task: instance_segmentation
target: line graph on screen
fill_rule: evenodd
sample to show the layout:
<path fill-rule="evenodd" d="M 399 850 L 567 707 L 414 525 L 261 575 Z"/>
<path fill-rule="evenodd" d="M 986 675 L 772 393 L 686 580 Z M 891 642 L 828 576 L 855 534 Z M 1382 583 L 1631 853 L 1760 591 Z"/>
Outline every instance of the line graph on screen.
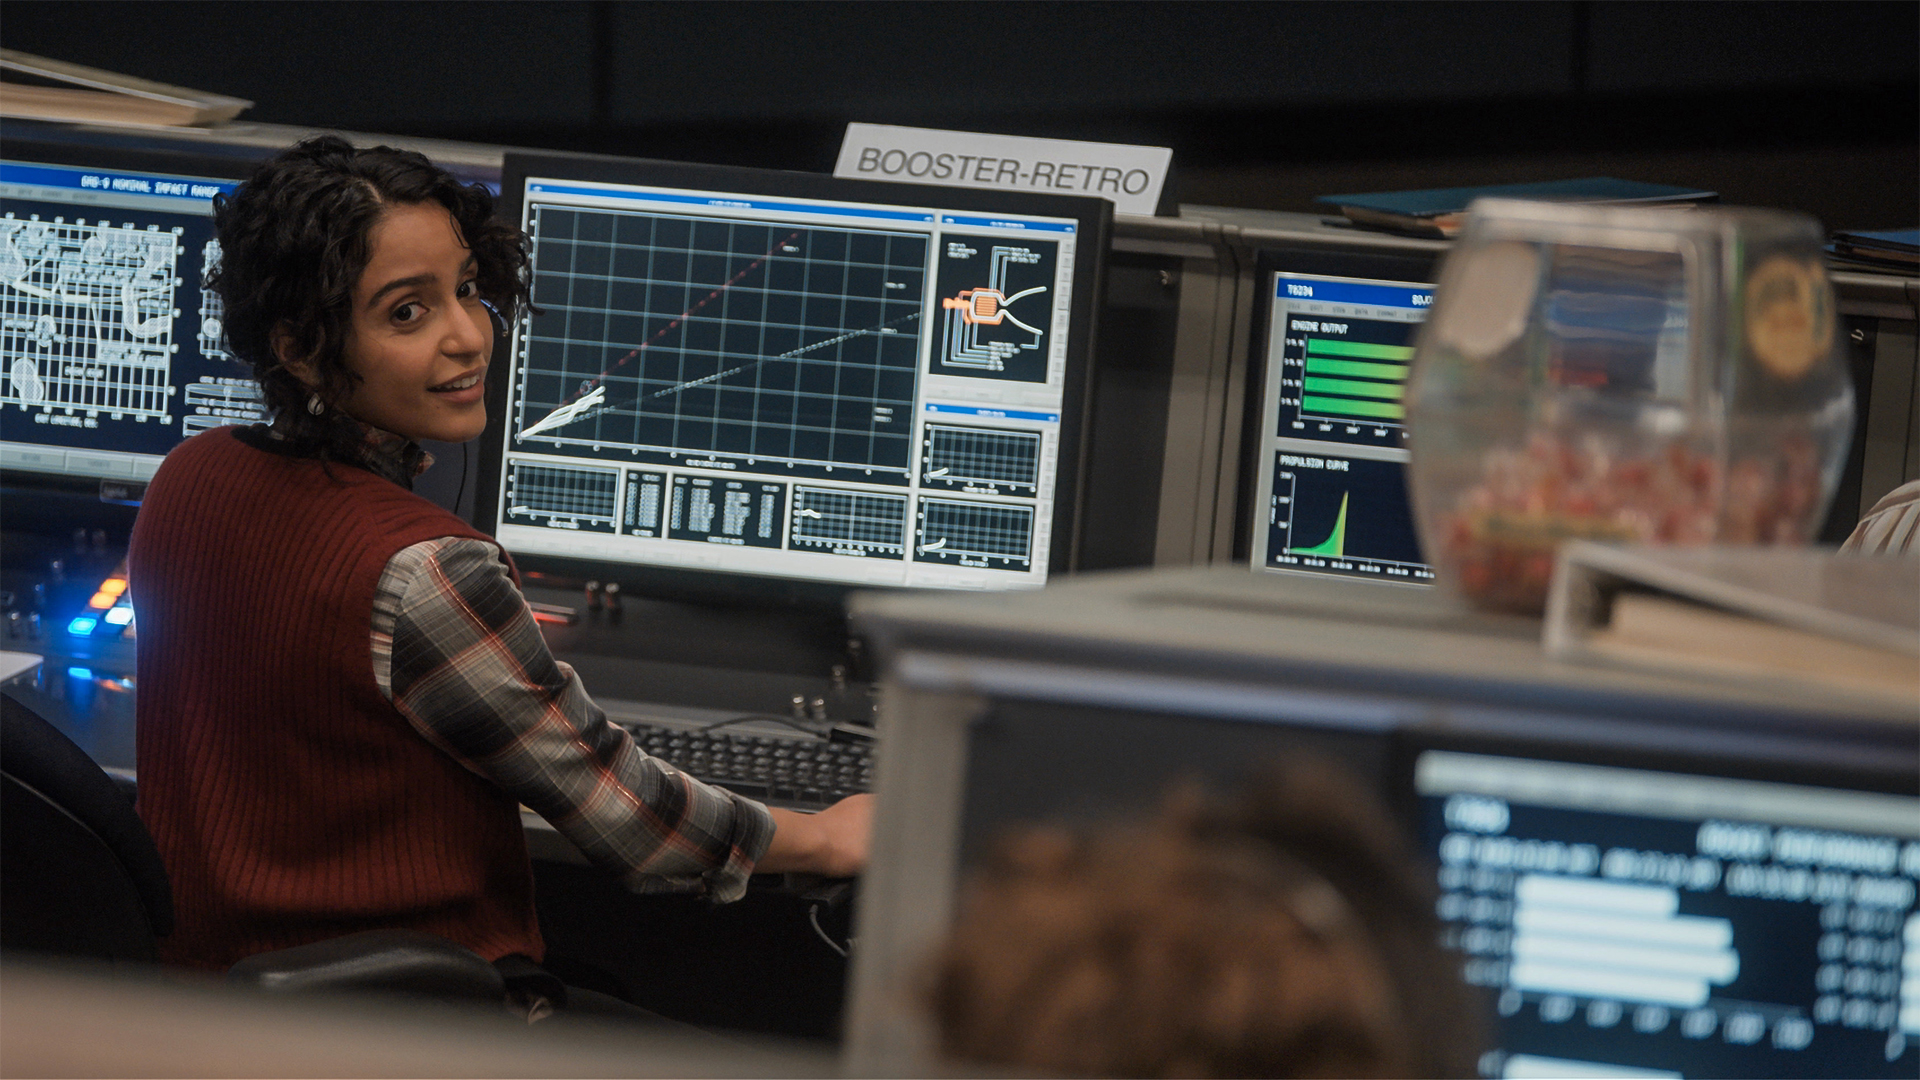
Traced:
<path fill-rule="evenodd" d="M 535 238 L 534 300 L 547 312 L 524 323 L 512 433 L 522 447 L 588 448 L 609 458 L 732 457 L 756 464 L 858 469 L 907 476 L 912 451 L 910 426 L 920 357 L 928 241 L 924 235 L 846 228 L 799 228 L 733 219 L 535 205 L 528 220 Z"/>

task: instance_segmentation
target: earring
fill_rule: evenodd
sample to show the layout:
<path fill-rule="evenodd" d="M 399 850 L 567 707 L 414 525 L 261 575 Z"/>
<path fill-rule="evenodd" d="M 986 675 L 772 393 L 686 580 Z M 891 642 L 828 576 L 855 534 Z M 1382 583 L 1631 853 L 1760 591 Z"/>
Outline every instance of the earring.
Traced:
<path fill-rule="evenodd" d="M 325 409 L 325 404 L 317 392 L 310 395 L 306 407 L 310 415 L 317 416 L 321 415 Z"/>

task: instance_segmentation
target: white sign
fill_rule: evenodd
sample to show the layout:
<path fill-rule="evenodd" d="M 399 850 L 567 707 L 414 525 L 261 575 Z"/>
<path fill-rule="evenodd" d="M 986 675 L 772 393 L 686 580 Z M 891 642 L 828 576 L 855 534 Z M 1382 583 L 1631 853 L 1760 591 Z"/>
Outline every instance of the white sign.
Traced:
<path fill-rule="evenodd" d="M 1119 212 L 1151 216 L 1156 210 L 1173 154 L 1169 148 L 993 135 L 885 125 L 849 123 L 833 174 L 837 177 L 1001 190 L 1101 196 L 1113 202 Z"/>

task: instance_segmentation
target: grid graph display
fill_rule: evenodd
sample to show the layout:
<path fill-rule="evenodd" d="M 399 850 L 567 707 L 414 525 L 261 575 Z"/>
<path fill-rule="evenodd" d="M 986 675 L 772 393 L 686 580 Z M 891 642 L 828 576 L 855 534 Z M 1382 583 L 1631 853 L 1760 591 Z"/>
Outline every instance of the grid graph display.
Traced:
<path fill-rule="evenodd" d="M 795 485 L 789 546 L 794 550 L 898 559 L 903 558 L 908 500 L 906 496 L 830 489 Z"/>
<path fill-rule="evenodd" d="M 864 480 L 907 484 L 911 468 L 911 420 L 917 382 L 928 242 L 926 235 L 851 228 L 816 228 L 742 220 L 535 204 L 527 220 L 536 240 L 533 291 L 546 314 L 525 324 L 512 431 L 519 447 L 547 444 L 604 458 L 665 462 L 712 457 L 799 476 L 825 477 L 854 468 Z"/>
<path fill-rule="evenodd" d="M 507 501 L 504 511 L 505 520 L 512 523 L 551 526 L 598 532 L 614 532 L 616 523 L 617 497 L 620 475 L 619 470 L 571 467 L 517 461 L 510 463 L 507 475 Z"/>
<path fill-rule="evenodd" d="M 0 222 L 0 357 L 4 356 L 7 378 L 0 386 L 0 400 L 28 407 L 57 407 L 102 411 L 165 422 L 169 415 L 181 229 L 140 228 L 106 221 L 21 219 L 8 212 Z"/>
<path fill-rule="evenodd" d="M 946 563 L 963 566 L 1023 569 L 1029 564 L 1035 512 L 1031 506 L 928 498 L 920 499 L 914 556 L 917 561 Z"/>
<path fill-rule="evenodd" d="M 946 425 L 929 423 L 924 428 L 923 484 L 1001 494 L 1032 495 L 1038 490 L 1041 444 L 1041 433 Z"/>

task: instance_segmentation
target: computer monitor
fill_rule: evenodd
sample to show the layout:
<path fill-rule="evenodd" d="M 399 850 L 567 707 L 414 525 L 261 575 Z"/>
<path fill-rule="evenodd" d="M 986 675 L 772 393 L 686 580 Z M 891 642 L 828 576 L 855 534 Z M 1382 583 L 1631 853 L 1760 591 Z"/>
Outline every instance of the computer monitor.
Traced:
<path fill-rule="evenodd" d="M 478 521 L 530 570 L 619 582 L 652 595 L 837 601 L 852 587 L 1031 589 L 1072 568 L 1094 313 L 1112 211 L 1103 200 L 927 188 L 798 174 L 635 160 L 508 153 L 502 175 L 505 210 L 532 238 L 533 300 L 544 312 L 522 317 L 489 377 L 496 420 L 484 440 Z"/>
<path fill-rule="evenodd" d="M 219 258 L 211 220 L 213 196 L 232 190 L 249 165 L 243 159 L 95 145 L 38 143 L 9 139 L 0 158 L 0 358 L 0 467 L 14 480 L 78 485 L 101 481 L 144 482 L 174 444 L 206 428 L 263 419 L 256 384 L 221 348 L 220 300 L 202 287 L 204 274 Z"/>
<path fill-rule="evenodd" d="M 1445 943 L 1459 953 L 1466 980 L 1486 991 L 1499 1047 L 1481 1061 L 1487 1076 L 1913 1076 L 1920 1061 L 1920 918 L 1914 899 L 1920 875 L 1920 799 L 1913 774 L 1890 759 L 1887 774 L 1776 763 L 1770 769 L 1729 757 L 1693 761 L 1487 739 L 1415 740 L 1407 755 L 1421 838 L 1437 869 Z"/>
<path fill-rule="evenodd" d="M 1433 259 L 1414 254 L 1318 250 L 1262 250 L 1257 259 L 1264 300 L 1256 316 L 1244 443 L 1239 547 L 1254 571 L 1302 574 L 1427 586 L 1434 573 L 1421 552 L 1406 489 L 1407 433 L 1403 395 L 1417 331 L 1432 302 Z"/>

